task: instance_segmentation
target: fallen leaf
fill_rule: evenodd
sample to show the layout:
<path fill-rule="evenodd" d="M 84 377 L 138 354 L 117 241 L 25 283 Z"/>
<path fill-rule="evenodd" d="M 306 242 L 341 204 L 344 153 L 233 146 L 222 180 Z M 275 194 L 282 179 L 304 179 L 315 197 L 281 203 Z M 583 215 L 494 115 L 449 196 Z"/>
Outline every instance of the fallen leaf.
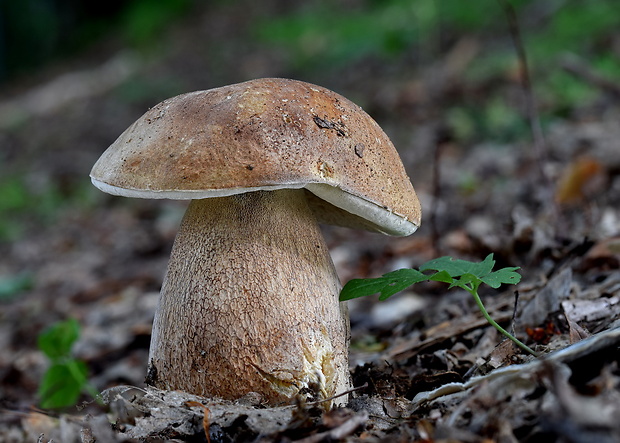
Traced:
<path fill-rule="evenodd" d="M 567 165 L 560 175 L 555 194 L 555 199 L 557 203 L 567 205 L 579 203 L 583 201 L 588 193 L 588 186 L 592 184 L 595 179 L 603 175 L 604 169 L 600 162 L 586 155 L 577 158 Z"/>

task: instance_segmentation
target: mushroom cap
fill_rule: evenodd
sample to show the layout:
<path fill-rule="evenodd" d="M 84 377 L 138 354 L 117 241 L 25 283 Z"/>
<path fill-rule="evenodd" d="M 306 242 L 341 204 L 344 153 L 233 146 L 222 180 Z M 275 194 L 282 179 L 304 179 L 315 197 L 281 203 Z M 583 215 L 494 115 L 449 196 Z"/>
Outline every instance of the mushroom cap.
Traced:
<path fill-rule="evenodd" d="M 416 194 L 393 144 L 375 121 L 357 105 L 328 89 L 296 80 L 265 78 L 203 91 L 184 94 L 168 99 L 153 107 L 127 129 L 99 158 L 90 174 L 93 184 L 103 191 L 115 195 L 144 198 L 195 199 L 228 196 L 252 191 L 303 188 L 308 191 L 310 205 L 320 222 L 398 235 L 411 235 L 420 224 L 421 208 Z"/>

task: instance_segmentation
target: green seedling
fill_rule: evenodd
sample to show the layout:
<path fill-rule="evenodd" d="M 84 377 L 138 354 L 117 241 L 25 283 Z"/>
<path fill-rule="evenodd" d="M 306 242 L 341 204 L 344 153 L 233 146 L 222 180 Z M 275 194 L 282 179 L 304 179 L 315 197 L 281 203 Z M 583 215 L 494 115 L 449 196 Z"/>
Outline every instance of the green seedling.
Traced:
<path fill-rule="evenodd" d="M 496 289 L 503 284 L 517 284 L 521 278 L 517 267 L 509 267 L 493 271 L 495 261 L 491 253 L 483 261 L 478 263 L 449 257 L 443 257 L 431 260 L 422 265 L 419 269 L 402 269 L 385 274 L 380 278 L 355 279 L 348 282 L 341 291 L 340 300 L 344 301 L 379 293 L 382 301 L 416 283 L 427 281 L 436 281 L 449 284 L 449 288 L 458 287 L 464 289 L 472 295 L 479 309 L 486 320 L 503 335 L 515 343 L 518 347 L 535 356 L 539 355 L 500 326 L 488 313 L 478 293 L 478 289 L 482 283 Z"/>
<path fill-rule="evenodd" d="M 61 408 L 75 405 L 81 393 L 84 389 L 95 398 L 98 394 L 94 388 L 87 381 L 88 369 L 84 362 L 73 357 L 71 351 L 74 343 L 79 338 L 80 326 L 74 318 L 66 321 L 56 323 L 41 333 L 38 338 L 38 348 L 50 359 L 51 365 L 44 374 L 39 388 L 40 406 L 44 408 Z"/>

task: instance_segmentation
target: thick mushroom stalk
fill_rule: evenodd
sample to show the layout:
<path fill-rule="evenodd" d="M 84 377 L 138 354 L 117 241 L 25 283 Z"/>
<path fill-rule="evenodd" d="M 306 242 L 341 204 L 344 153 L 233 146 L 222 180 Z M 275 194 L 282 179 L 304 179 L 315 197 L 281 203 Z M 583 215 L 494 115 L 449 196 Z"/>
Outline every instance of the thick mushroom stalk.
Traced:
<path fill-rule="evenodd" d="M 350 382 L 347 362 L 348 324 L 338 299 L 341 286 L 316 220 L 307 202 L 304 189 L 261 191 L 227 197 L 193 200 L 189 206 L 174 244 L 154 323 L 150 352 L 149 382 L 159 388 L 181 390 L 201 395 L 235 399 L 253 391 L 258 392 L 271 404 L 288 401 L 299 393 L 317 393 L 323 399 L 347 390 Z"/>

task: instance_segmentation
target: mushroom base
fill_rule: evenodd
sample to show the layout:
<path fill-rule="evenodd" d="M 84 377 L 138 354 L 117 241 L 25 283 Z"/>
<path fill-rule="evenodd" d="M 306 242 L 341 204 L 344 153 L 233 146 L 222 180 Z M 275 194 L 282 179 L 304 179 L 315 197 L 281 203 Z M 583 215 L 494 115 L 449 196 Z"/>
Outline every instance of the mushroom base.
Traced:
<path fill-rule="evenodd" d="M 289 402 L 298 395 L 319 399 L 327 398 L 345 391 L 351 386 L 348 365 L 348 318 L 338 299 L 341 286 L 318 225 L 309 207 L 303 190 L 280 190 L 271 192 L 261 191 L 227 197 L 195 200 L 190 203 L 174 245 L 154 323 L 150 349 L 148 382 L 158 388 L 184 391 L 199 395 L 236 399 L 252 392 L 258 392 L 271 405 Z M 334 400 L 338 405 L 347 401 L 345 396 Z"/>

